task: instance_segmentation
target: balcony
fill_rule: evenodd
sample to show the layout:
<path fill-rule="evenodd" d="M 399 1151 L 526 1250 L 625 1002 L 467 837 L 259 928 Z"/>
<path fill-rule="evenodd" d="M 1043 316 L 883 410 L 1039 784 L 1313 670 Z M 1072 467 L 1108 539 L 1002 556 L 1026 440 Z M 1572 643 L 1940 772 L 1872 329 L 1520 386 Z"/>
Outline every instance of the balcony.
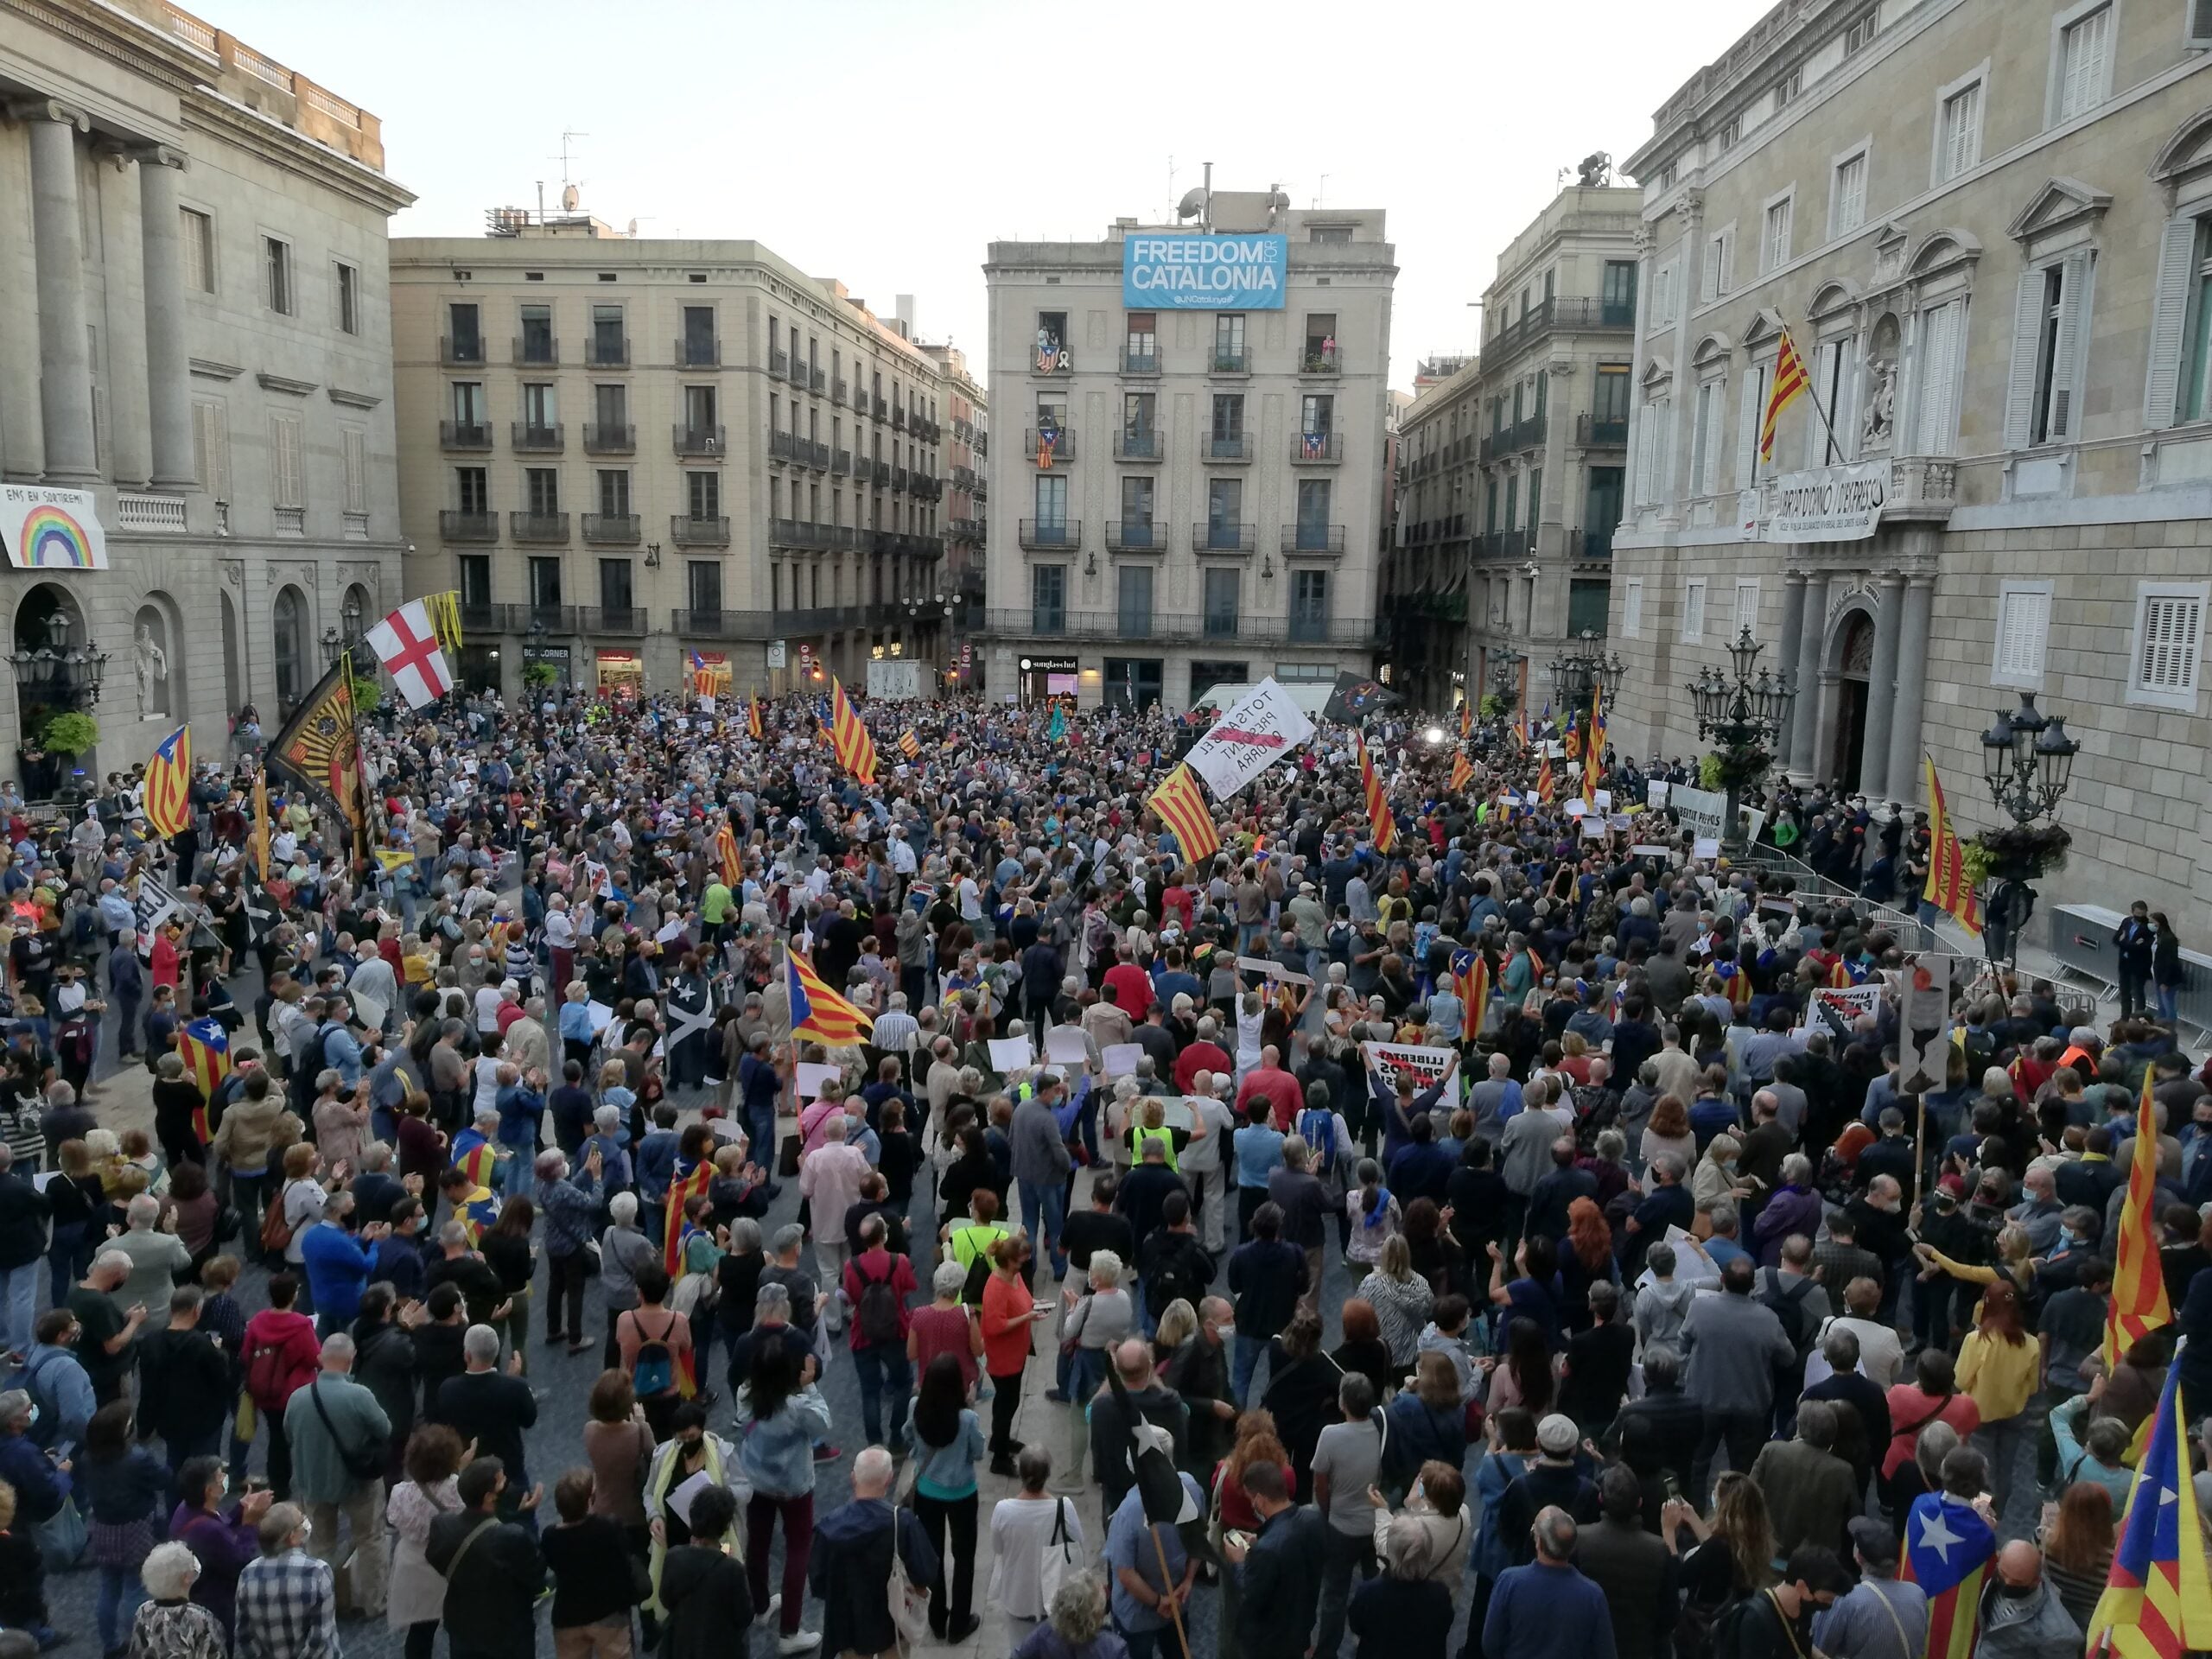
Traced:
<path fill-rule="evenodd" d="M 790 372 L 790 359 L 787 352 L 772 348 L 769 353 L 769 372 L 772 376 L 779 379 L 787 378 Z"/>
<path fill-rule="evenodd" d="M 1192 526 L 1192 546 L 1194 551 L 1220 554 L 1231 553 L 1250 554 L 1256 550 L 1256 527 L 1253 523 L 1224 522 L 1198 523 Z"/>
<path fill-rule="evenodd" d="M 946 521 L 947 533 L 953 541 L 981 545 L 984 539 L 984 524 L 982 520 L 973 518 L 954 517 Z"/>
<path fill-rule="evenodd" d="M 1161 528 L 1151 520 L 1141 521 L 1108 521 L 1106 527 L 1106 544 L 1110 552 L 1165 552 L 1168 541 Z"/>
<path fill-rule="evenodd" d="M 1253 459 L 1251 442 L 1247 435 L 1240 433 L 1228 435 L 1211 435 L 1201 441 L 1201 460 L 1211 462 L 1249 462 Z"/>
<path fill-rule="evenodd" d="M 1487 461 L 1540 447 L 1545 441 L 1548 426 L 1548 416 L 1541 411 L 1502 428 L 1482 439 L 1481 460 Z"/>
<path fill-rule="evenodd" d="M 910 416 L 910 429 L 920 441 L 934 443 L 941 441 L 943 434 L 941 423 L 916 413 Z"/>
<path fill-rule="evenodd" d="M 1614 530 L 1610 528 L 1600 531 L 1576 531 L 1573 543 L 1577 550 L 1577 557 L 1585 562 L 1606 562 L 1611 560 Z"/>
<path fill-rule="evenodd" d="M 833 403 L 842 404 L 849 401 L 849 383 L 842 378 L 833 380 L 830 396 Z"/>
<path fill-rule="evenodd" d="M 907 426 L 906 412 L 903 405 L 894 405 L 892 413 L 891 423 L 894 430 L 900 431 L 906 430 Z"/>
<path fill-rule="evenodd" d="M 1137 430 L 1122 430 L 1116 434 L 1114 448 L 1115 458 L 1124 461 L 1157 461 L 1162 459 L 1160 436 L 1157 428 Z"/>
<path fill-rule="evenodd" d="M 1301 435 L 1293 444 L 1290 459 L 1296 465 L 1328 465 L 1340 463 L 1342 457 L 1340 435 L 1333 433 Z"/>
<path fill-rule="evenodd" d="M 1109 643 L 1135 636 L 1164 642 L 1232 641 L 1244 645 L 1306 645 L 1357 647 L 1370 645 L 1376 636 L 1374 621 L 1361 618 L 1338 618 L 1325 614 L 1254 615 L 1242 612 L 1174 613 L 1115 610 L 1084 613 L 1059 607 L 1032 607 L 1015 610 L 991 610 L 982 615 L 978 632 L 1008 639 L 1042 637 Z M 1145 627 L 1142 635 L 1132 635 L 1132 622 Z"/>
<path fill-rule="evenodd" d="M 1217 347 L 1210 358 L 1210 373 L 1219 376 L 1243 376 L 1250 373 L 1250 353 L 1247 350 L 1228 350 Z"/>
<path fill-rule="evenodd" d="M 726 517 L 698 518 L 678 514 L 671 516 L 671 541 L 678 547 L 728 547 L 730 543 L 730 520 Z"/>
<path fill-rule="evenodd" d="M 554 367 L 559 365 L 558 339 L 549 334 L 513 337 L 512 363 L 518 367 Z"/>
<path fill-rule="evenodd" d="M 894 465 L 892 468 L 891 487 L 895 493 L 906 493 L 908 488 L 909 471 L 906 467 Z"/>
<path fill-rule="evenodd" d="M 949 471 L 946 476 L 947 482 L 955 489 L 972 490 L 976 484 L 977 476 L 973 467 L 955 464 Z"/>
<path fill-rule="evenodd" d="M 1281 548 L 1285 554 L 1341 555 L 1345 550 L 1345 528 L 1339 524 L 1301 524 L 1282 527 Z"/>
<path fill-rule="evenodd" d="M 493 432 L 488 423 L 465 423 L 449 420 L 440 423 L 441 448 L 448 451 L 489 451 L 493 445 Z"/>
<path fill-rule="evenodd" d="M 980 457 L 987 457 L 989 452 L 989 438 L 987 430 L 978 429 L 974 434 L 970 441 L 975 454 Z"/>
<path fill-rule="evenodd" d="M 826 372 L 819 368 L 810 366 L 807 372 L 807 385 L 810 392 L 818 395 L 824 391 L 827 379 Z"/>
<path fill-rule="evenodd" d="M 583 450 L 588 454 L 614 455 L 634 454 L 635 449 L 635 426 L 629 424 L 621 425 L 587 423 L 583 429 Z"/>
<path fill-rule="evenodd" d="M 796 459 L 799 442 L 794 435 L 780 430 L 771 430 L 769 440 L 769 454 L 771 461 L 776 462 L 789 462 Z"/>
<path fill-rule="evenodd" d="M 160 534 L 185 534 L 189 528 L 185 499 L 181 496 L 122 492 L 118 494 L 118 528 L 136 532 Z M 366 537 L 365 514 L 361 514 L 360 536 Z M 353 532 L 352 518 L 357 515 L 348 515 L 348 534 Z"/>
<path fill-rule="evenodd" d="M 828 445 L 815 440 L 803 439 L 796 441 L 795 448 L 796 458 L 810 469 L 819 472 L 826 472 L 830 465 L 831 453 Z"/>
<path fill-rule="evenodd" d="M 586 543 L 603 545 L 635 545 L 641 537 L 641 520 L 638 514 L 587 514 L 582 515 L 582 536 Z"/>
<path fill-rule="evenodd" d="M 679 634 L 699 639 L 770 639 L 779 636 L 785 629 L 790 613 L 677 608 L 671 612 L 671 627 Z"/>
<path fill-rule="evenodd" d="M 770 537 L 772 543 L 789 548 L 828 550 L 834 544 L 833 526 L 803 520 L 775 519 L 771 521 Z"/>
<path fill-rule="evenodd" d="M 512 423 L 511 445 L 518 453 L 559 454 L 564 448 L 564 424 L 556 423 L 550 426 L 532 425 L 523 421 Z"/>
<path fill-rule="evenodd" d="M 852 458 L 849 451 L 842 448 L 833 451 L 828 469 L 833 476 L 842 477 L 850 475 L 852 469 Z"/>
<path fill-rule="evenodd" d="M 1610 302 L 1593 297 L 1555 296 L 1541 302 L 1493 333 L 1481 348 L 1484 357 L 1516 353 L 1556 329 L 1607 329 L 1634 330 L 1636 308 L 1632 299 Z"/>
<path fill-rule="evenodd" d="M 723 426 L 696 427 L 677 423 L 672 429 L 674 449 L 678 455 L 719 457 L 726 454 L 726 434 Z"/>
<path fill-rule="evenodd" d="M 889 413 L 889 404 L 880 395 L 872 396 L 872 417 L 879 423 L 887 421 Z"/>
<path fill-rule="evenodd" d="M 516 542 L 566 543 L 570 538 L 569 514 L 564 512 L 543 512 L 515 511 L 509 513 L 509 535 Z"/>
<path fill-rule="evenodd" d="M 1156 377 L 1161 372 L 1156 345 L 1141 349 L 1125 346 L 1121 354 L 1121 373 L 1127 377 Z"/>
<path fill-rule="evenodd" d="M 1018 522 L 1017 543 L 1025 550 L 1071 550 L 1080 546 L 1082 525 L 1079 520 L 1040 521 L 1023 519 Z"/>
<path fill-rule="evenodd" d="M 879 459 L 872 462 L 872 481 L 874 487 L 884 487 L 888 486 L 891 477 L 891 464 Z"/>
<path fill-rule="evenodd" d="M 1046 378 L 1064 378 L 1073 373 L 1072 350 L 1064 341 L 1050 348 L 1033 347 L 1031 353 L 1033 376 Z"/>
<path fill-rule="evenodd" d="M 488 601 L 474 601 L 465 598 L 460 601 L 458 608 L 461 624 L 463 632 L 479 634 L 500 631 L 503 607 Z"/>
<path fill-rule="evenodd" d="M 1587 413 L 1577 416 L 1576 443 L 1586 448 L 1625 448 L 1627 441 L 1628 423 L 1626 417 L 1599 419 Z"/>
<path fill-rule="evenodd" d="M 1299 372 L 1304 376 L 1336 376 L 1341 372 L 1340 348 L 1334 344 L 1309 339 L 1306 343 L 1300 357 Z"/>
<path fill-rule="evenodd" d="M 677 338 L 673 342 L 672 360 L 678 368 L 713 369 L 721 367 L 720 341 L 717 335 L 688 335 Z"/>
<path fill-rule="evenodd" d="M 909 487 L 911 493 L 918 499 L 934 502 L 941 499 L 944 493 L 944 480 L 916 470 L 909 475 Z"/>
<path fill-rule="evenodd" d="M 582 631 L 588 633 L 636 637 L 643 637 L 648 631 L 647 612 L 643 608 L 634 606 L 622 607 L 587 607 L 581 609 Z"/>
<path fill-rule="evenodd" d="M 440 362 L 446 366 L 481 366 L 486 359 L 480 337 L 459 339 L 450 336 L 442 336 L 440 343 Z"/>
<path fill-rule="evenodd" d="M 498 516 L 489 512 L 442 510 L 439 513 L 439 529 L 442 538 L 450 542 L 490 543 L 498 539 Z"/>
<path fill-rule="evenodd" d="M 1054 430 L 1051 444 L 1050 461 L 1055 465 L 1075 460 L 1077 452 L 1075 435 L 1071 427 L 1063 425 Z M 1043 441 L 1034 429 L 1025 431 L 1025 448 L 1027 458 L 1042 466 L 1045 457 Z"/>
<path fill-rule="evenodd" d="M 627 368 L 630 365 L 630 343 L 627 337 L 594 336 L 587 342 L 587 366 L 604 368 Z"/>

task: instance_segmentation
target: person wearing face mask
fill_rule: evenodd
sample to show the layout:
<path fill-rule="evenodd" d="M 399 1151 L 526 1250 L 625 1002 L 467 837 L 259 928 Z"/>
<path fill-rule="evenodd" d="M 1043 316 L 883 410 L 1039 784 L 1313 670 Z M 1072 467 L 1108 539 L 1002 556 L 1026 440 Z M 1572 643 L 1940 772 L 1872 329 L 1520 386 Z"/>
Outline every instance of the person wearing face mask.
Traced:
<path fill-rule="evenodd" d="M 1198 1305 L 1198 1328 L 1168 1360 L 1163 1377 L 1167 1386 L 1179 1395 L 1191 1410 L 1185 1468 L 1205 1480 L 1215 1465 L 1226 1456 L 1234 1443 L 1237 1410 L 1231 1386 L 1230 1357 L 1233 1351 L 1234 1311 L 1227 1299 L 1208 1295 Z"/>
<path fill-rule="evenodd" d="M 654 1449 L 645 1481 L 644 1501 L 652 1538 L 650 1567 L 654 1593 L 648 1610 L 658 1616 L 662 1611 L 659 1587 L 669 1552 L 693 1542 L 684 1515 L 668 1501 L 671 1494 L 702 1471 L 713 1484 L 730 1489 L 734 1502 L 739 1493 L 740 1469 L 735 1446 L 706 1430 L 707 1413 L 696 1402 L 686 1402 L 674 1410 L 674 1437 Z"/>
<path fill-rule="evenodd" d="M 2082 1650 L 2084 1633 L 2063 1607 L 2056 1589 L 2045 1575 L 2041 1551 L 2026 1541 L 2014 1541 L 1998 1552 L 1995 1574 L 1984 1590 L 1980 1604 L 1976 1659 L 2069 1659 Z"/>
<path fill-rule="evenodd" d="M 1833 1548 L 1807 1543 L 1791 1552 L 1783 1567 L 1779 1583 L 1746 1598 L 1728 1609 L 1714 1626 L 1713 1650 L 1716 1659 L 1806 1659 L 1814 1651 L 1810 1632 L 1816 1615 L 1827 1610 L 1851 1587 L 1850 1580 Z"/>

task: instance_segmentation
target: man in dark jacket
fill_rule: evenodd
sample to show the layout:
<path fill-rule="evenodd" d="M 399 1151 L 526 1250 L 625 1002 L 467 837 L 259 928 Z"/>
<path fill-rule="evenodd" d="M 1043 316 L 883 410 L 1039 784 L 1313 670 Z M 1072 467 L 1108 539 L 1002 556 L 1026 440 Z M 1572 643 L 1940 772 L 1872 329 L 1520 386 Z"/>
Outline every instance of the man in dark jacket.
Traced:
<path fill-rule="evenodd" d="M 1166 1365 L 1164 1381 L 1182 1399 L 1192 1414 L 1185 1469 L 1207 1484 L 1214 1465 L 1227 1455 L 1233 1445 L 1237 1408 L 1230 1392 L 1230 1351 L 1224 1334 L 1232 1330 L 1233 1311 L 1226 1299 L 1207 1296 L 1193 1304 L 1199 1319 L 1198 1331 L 1181 1344 Z"/>
<path fill-rule="evenodd" d="M 1171 1192 L 1164 1197 L 1160 1215 L 1162 1228 L 1141 1238 L 1137 1268 L 1144 1293 L 1144 1329 L 1153 1330 L 1169 1303 L 1179 1299 L 1188 1301 L 1195 1311 L 1206 1288 L 1212 1284 L 1216 1270 L 1214 1261 L 1200 1242 L 1192 1224 L 1192 1203 L 1186 1192 Z"/>
<path fill-rule="evenodd" d="M 1507 1486 L 1498 1503 L 1498 1533 L 1512 1551 L 1515 1565 L 1525 1566 L 1535 1560 L 1535 1547 L 1531 1532 L 1537 1514 L 1549 1506 L 1564 1510 L 1580 1526 L 1598 1519 L 1598 1490 L 1578 1466 L 1580 1433 L 1572 1418 L 1555 1413 L 1542 1419 L 1538 1427 L 1539 1458 Z"/>
<path fill-rule="evenodd" d="M 694 1499 L 687 1518 L 690 1540 L 667 1551 L 659 1578 L 659 1599 L 665 1613 L 661 1650 L 666 1659 L 717 1659 L 731 1651 L 747 1651 L 747 1631 L 755 1616 L 742 1557 L 724 1553 L 723 1544 L 736 1518 L 735 1497 L 724 1485 L 704 1487 Z"/>
<path fill-rule="evenodd" d="M 1248 1655 L 1304 1655 L 1312 1644 L 1326 1548 L 1326 1524 L 1319 1509 L 1290 1502 L 1280 1465 L 1256 1462 L 1246 1470 L 1243 1485 L 1262 1526 L 1248 1548 L 1227 1547 L 1229 1560 L 1242 1576 L 1236 1613 L 1236 1630 L 1240 1649 Z"/>
<path fill-rule="evenodd" d="M 1281 1238 L 1281 1211 L 1272 1201 L 1262 1204 L 1250 1218 L 1251 1237 L 1231 1254 L 1228 1266 L 1228 1287 L 1236 1300 L 1232 1388 L 1239 1405 L 1249 1400 L 1251 1380 L 1259 1360 L 1271 1341 L 1288 1325 L 1308 1284 L 1306 1252 Z"/>
<path fill-rule="evenodd" d="M 1662 1541 L 1642 1526 L 1643 1490 L 1635 1471 L 1624 1463 L 1610 1465 L 1599 1483 L 1599 1520 L 1578 1530 L 1577 1562 L 1582 1573 L 1605 1592 L 1611 1617 L 1617 1659 L 1662 1659 L 1662 1634 L 1670 1627 L 1675 1606 L 1675 1557 Z"/>
<path fill-rule="evenodd" d="M 38 1279 L 44 1269 L 45 1225 L 51 1213 L 48 1199 L 26 1176 L 12 1172 L 13 1149 L 0 1141 L 0 1351 L 20 1359 L 29 1353 L 33 1343 Z"/>
<path fill-rule="evenodd" d="M 439 1387 L 436 1417 L 502 1465 L 503 1512 L 511 1516 L 522 1513 L 523 1488 L 527 1480 L 523 1431 L 537 1422 L 537 1401 L 530 1385 L 516 1375 L 501 1375 L 497 1369 L 500 1344 L 499 1334 L 489 1325 L 474 1325 L 464 1333 L 463 1348 L 467 1370 L 462 1376 L 448 1378 Z M 509 1467 L 514 1471 L 511 1485 L 505 1473 Z M 519 1363 L 520 1355 L 515 1355 L 510 1367 Z"/>
<path fill-rule="evenodd" d="M 1643 1397 L 1624 1405 L 1606 1438 L 1610 1446 L 1641 1474 L 1648 1476 L 1662 1471 L 1672 1475 L 1681 1490 L 1688 1491 L 1705 1422 L 1700 1404 L 1682 1390 L 1681 1358 L 1674 1350 L 1662 1344 L 1646 1347 L 1643 1358 L 1645 1388 Z"/>
<path fill-rule="evenodd" d="M 1171 1192 L 1182 1192 L 1187 1203 L 1189 1191 L 1176 1171 L 1166 1165 L 1167 1143 L 1162 1140 L 1148 1135 L 1143 1141 L 1141 1160 L 1122 1180 L 1116 1197 L 1116 1207 L 1128 1220 L 1135 1236 L 1141 1242 L 1160 1227 L 1163 1202 Z"/>
<path fill-rule="evenodd" d="M 462 1509 L 433 1522 L 424 1548 L 428 1563 L 448 1581 L 442 1616 L 453 1659 L 531 1659 L 535 1647 L 535 1601 L 545 1584 L 545 1566 L 536 1538 L 521 1524 L 500 1519 L 508 1476 L 498 1457 L 480 1457 L 462 1471 L 456 1482 Z M 524 1514 L 535 1510 L 538 1496 L 531 1492 L 512 1507 Z"/>
<path fill-rule="evenodd" d="M 365 1288 L 352 1333 L 357 1350 L 353 1376 L 372 1394 L 390 1421 L 391 1431 L 387 1450 L 387 1469 L 397 1476 L 404 1446 L 415 1424 L 418 1351 L 410 1331 L 397 1317 L 395 1293 L 391 1286 L 377 1282 Z M 415 1324 L 423 1323 L 428 1316 L 418 1308 L 412 1318 Z"/>
<path fill-rule="evenodd" d="M 890 1502 L 894 1471 L 890 1453 L 873 1446 L 856 1454 L 852 1471 L 853 1499 L 823 1516 L 817 1524 L 809 1567 L 809 1588 L 824 1605 L 821 1653 L 884 1654 L 899 1644 L 888 1602 L 888 1577 L 894 1548 L 910 1583 L 925 1586 L 938 1576 L 938 1559 L 914 1512 Z M 709 1659 L 709 1649 L 673 1652 L 670 1659 Z M 710 1652 L 716 1659 L 728 1649 L 719 1641 Z"/>
<path fill-rule="evenodd" d="M 1185 1468 L 1188 1464 L 1189 1408 L 1183 1401 L 1155 1378 L 1149 1343 L 1132 1338 L 1113 1349 L 1114 1374 L 1090 1404 L 1090 1431 L 1093 1463 L 1102 1493 L 1102 1537 L 1135 1481 L 1132 1427 L 1140 1419 L 1167 1432 L 1173 1440 L 1175 1465 Z"/>
<path fill-rule="evenodd" d="M 191 1457 L 216 1454 L 237 1397 L 231 1363 L 199 1322 L 204 1294 L 197 1286 L 184 1286 L 172 1293 L 168 1326 L 143 1336 L 137 1344 L 141 1372 L 140 1427 L 163 1438 L 172 1475 Z"/>

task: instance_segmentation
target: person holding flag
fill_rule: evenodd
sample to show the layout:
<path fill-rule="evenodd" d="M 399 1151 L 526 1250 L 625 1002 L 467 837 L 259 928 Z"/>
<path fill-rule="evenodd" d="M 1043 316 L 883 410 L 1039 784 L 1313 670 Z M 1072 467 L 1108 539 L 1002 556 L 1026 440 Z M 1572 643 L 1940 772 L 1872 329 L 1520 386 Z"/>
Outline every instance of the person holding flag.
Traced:
<path fill-rule="evenodd" d="M 1905 1520 L 1904 1578 L 1917 1585 L 1929 1599 L 1926 1659 L 1972 1659 L 1985 1585 L 1996 1554 L 1996 1534 L 1983 1492 L 1988 1476 L 1987 1462 L 1980 1452 L 1963 1444 L 1945 1455 L 1941 1470 L 1941 1489 L 1916 1497 Z"/>
<path fill-rule="evenodd" d="M 2099 1600 L 2088 1634 L 2091 1651 L 2107 1644 L 2118 1659 L 2181 1659 L 2184 1652 L 2212 1650 L 2212 1584 L 2208 1584 L 2202 1522 L 2188 1451 L 2187 1419 L 2181 1393 L 2189 1338 L 2184 1338 L 2169 1368 L 2120 1527 L 2104 1593 Z"/>

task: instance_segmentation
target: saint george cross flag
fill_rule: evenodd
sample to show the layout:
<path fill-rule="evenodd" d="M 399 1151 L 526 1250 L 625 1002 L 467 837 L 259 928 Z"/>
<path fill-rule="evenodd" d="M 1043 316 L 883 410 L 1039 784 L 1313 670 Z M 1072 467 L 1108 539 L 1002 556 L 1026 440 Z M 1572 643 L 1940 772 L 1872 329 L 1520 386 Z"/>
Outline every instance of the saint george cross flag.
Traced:
<path fill-rule="evenodd" d="M 420 708 L 452 690 L 454 681 L 448 661 L 436 635 L 424 601 L 418 599 L 408 601 L 371 628 L 365 636 L 383 667 L 390 673 L 410 709 Z"/>

